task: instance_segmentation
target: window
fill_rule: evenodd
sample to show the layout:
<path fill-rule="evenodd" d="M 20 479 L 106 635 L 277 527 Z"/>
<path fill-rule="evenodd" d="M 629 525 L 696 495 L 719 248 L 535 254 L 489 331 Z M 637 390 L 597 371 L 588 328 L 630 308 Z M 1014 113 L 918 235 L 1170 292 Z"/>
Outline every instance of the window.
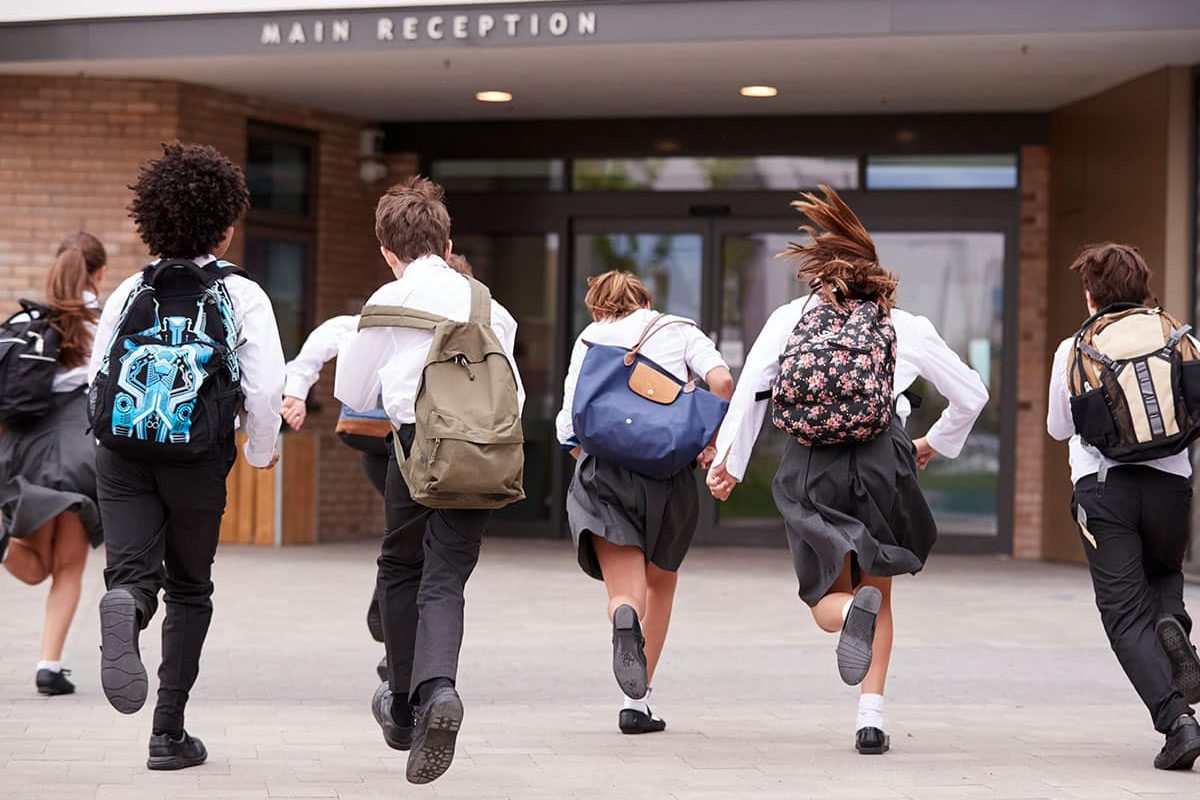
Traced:
<path fill-rule="evenodd" d="M 854 157 L 804 157 L 782 156 L 732 157 L 690 157 L 580 159 L 574 162 L 572 184 L 575 191 L 697 191 L 714 190 L 737 191 L 791 191 L 814 188 L 819 184 L 826 183 L 838 189 L 855 189 L 858 182 L 858 160 Z"/>
<path fill-rule="evenodd" d="M 867 156 L 866 183 L 868 189 L 1012 189 L 1017 187 L 1017 158 L 1015 154 L 991 155 Z"/>
<path fill-rule="evenodd" d="M 246 176 L 251 198 L 245 229 L 245 268 L 271 297 L 285 355 L 290 359 L 297 353 L 311 324 L 311 288 L 312 264 L 315 253 L 316 205 L 316 135 L 309 132 L 251 122 L 248 128 Z"/>
<path fill-rule="evenodd" d="M 431 177 L 448 191 L 470 192 L 535 191 L 562 191 L 565 187 L 565 170 L 564 161 L 559 159 L 485 159 L 481 160 L 441 160 L 433 162 L 431 169 Z"/>

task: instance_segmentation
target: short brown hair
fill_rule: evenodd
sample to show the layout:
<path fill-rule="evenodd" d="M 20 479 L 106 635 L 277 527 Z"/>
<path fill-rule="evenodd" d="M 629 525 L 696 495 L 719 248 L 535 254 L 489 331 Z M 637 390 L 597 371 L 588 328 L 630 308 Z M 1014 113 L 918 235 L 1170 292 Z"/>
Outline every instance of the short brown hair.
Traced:
<path fill-rule="evenodd" d="M 651 293 L 634 273 L 616 270 L 611 270 L 596 276 L 588 277 L 587 282 L 589 287 L 585 297 L 585 305 L 595 321 L 620 319 L 637 310 L 650 307 L 653 301 Z"/>
<path fill-rule="evenodd" d="M 455 271 L 468 277 L 474 277 L 474 271 L 472 266 L 466 257 L 457 253 L 451 253 L 446 260 L 448 265 Z"/>
<path fill-rule="evenodd" d="M 377 203 L 375 230 L 379 243 L 406 263 L 428 255 L 444 255 L 450 236 L 450 218 L 444 202 L 444 192 L 441 186 L 423 177 L 413 176 L 389 188 Z"/>
<path fill-rule="evenodd" d="M 1106 242 L 1085 246 L 1069 269 L 1079 273 L 1083 285 L 1098 310 L 1118 303 L 1157 304 L 1150 287 L 1151 271 L 1136 247 L 1119 243 Z"/>

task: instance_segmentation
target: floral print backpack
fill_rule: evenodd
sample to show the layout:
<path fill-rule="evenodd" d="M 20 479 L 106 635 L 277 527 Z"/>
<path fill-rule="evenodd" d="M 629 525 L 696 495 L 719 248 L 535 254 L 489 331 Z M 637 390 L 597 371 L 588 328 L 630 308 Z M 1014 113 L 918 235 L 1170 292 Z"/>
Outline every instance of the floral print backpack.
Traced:
<path fill-rule="evenodd" d="M 780 372 L 772 388 L 772 423 L 807 446 L 824 446 L 872 441 L 887 431 L 892 421 L 897 338 L 892 322 L 873 301 L 843 300 L 840 308 L 825 302 L 803 315 L 793 331 L 780 358 Z"/>

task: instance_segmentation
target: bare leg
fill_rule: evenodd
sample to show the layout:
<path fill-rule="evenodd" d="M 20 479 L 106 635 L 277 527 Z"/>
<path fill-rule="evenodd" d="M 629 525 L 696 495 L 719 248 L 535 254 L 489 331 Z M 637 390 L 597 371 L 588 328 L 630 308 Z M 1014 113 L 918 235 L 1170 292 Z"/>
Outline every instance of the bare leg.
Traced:
<path fill-rule="evenodd" d="M 89 540 L 85 529 L 76 513 L 66 512 L 56 518 L 51 555 L 52 571 L 52 584 L 46 601 L 46 614 L 42 645 L 42 661 L 57 661 L 61 659 L 64 643 L 80 597 L 83 572 L 88 554 Z"/>
<path fill-rule="evenodd" d="M 882 602 L 876 621 L 876 627 L 873 642 L 871 667 L 861 685 L 861 693 L 883 695 L 890 662 L 894 635 L 894 627 L 891 600 L 892 578 L 887 576 L 882 578 L 864 575 L 862 584 L 876 587 L 882 594 Z"/>
<path fill-rule="evenodd" d="M 647 580 L 645 556 L 640 548 L 633 546 L 617 546 L 597 536 L 592 536 L 592 541 L 601 569 L 609 597 L 608 614 L 610 620 L 616 608 L 622 605 L 629 605 L 634 609 L 640 619 L 644 619 L 646 612 Z"/>
<path fill-rule="evenodd" d="M 51 549 L 56 520 L 51 520 L 31 535 L 20 539 L 11 537 L 4 566 L 15 578 L 29 585 L 38 585 L 52 573 Z"/>
<path fill-rule="evenodd" d="M 652 564 L 645 565 L 647 587 L 646 600 L 646 612 L 642 624 L 645 643 L 648 682 L 652 684 L 654 674 L 663 649 L 669 625 L 678 578 L 678 573 L 664 570 Z"/>
<path fill-rule="evenodd" d="M 853 599 L 853 588 L 851 582 L 851 554 L 846 554 L 843 568 L 830 590 L 811 610 L 815 621 L 825 632 L 836 633 L 842 630 L 844 620 L 842 612 L 846 604 Z"/>

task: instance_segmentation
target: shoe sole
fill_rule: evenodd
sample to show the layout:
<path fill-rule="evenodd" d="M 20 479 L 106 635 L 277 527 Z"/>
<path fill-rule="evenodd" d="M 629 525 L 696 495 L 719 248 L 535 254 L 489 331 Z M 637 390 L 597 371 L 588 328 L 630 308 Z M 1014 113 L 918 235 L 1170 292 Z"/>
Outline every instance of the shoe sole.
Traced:
<path fill-rule="evenodd" d="M 885 740 L 884 744 L 880 747 L 861 747 L 856 745 L 857 752 L 862 755 L 880 755 L 884 754 L 890 750 L 890 740 Z"/>
<path fill-rule="evenodd" d="M 39 695 L 46 696 L 58 696 L 69 695 L 75 693 L 75 689 L 64 691 L 60 691 L 38 688 L 37 691 Z"/>
<path fill-rule="evenodd" d="M 385 683 L 389 681 L 389 670 L 385 660 L 377 664 L 376 671 L 378 678 Z"/>
<path fill-rule="evenodd" d="M 381 613 L 377 603 L 372 603 L 368 611 L 367 618 L 367 624 L 370 634 L 375 641 L 380 643 L 384 642 L 384 633 L 382 623 Z"/>
<path fill-rule="evenodd" d="M 1189 704 L 1200 703 L 1200 659 L 1193 648 L 1183 627 L 1174 618 L 1161 621 L 1155 629 L 1162 647 L 1172 665 L 1172 670 L 1175 686 Z"/>
<path fill-rule="evenodd" d="M 428 726 L 420 743 L 414 743 L 409 755 L 406 772 L 407 780 L 413 784 L 428 784 L 438 779 L 449 769 L 454 758 L 456 739 L 462 724 L 464 710 L 461 700 L 456 693 L 447 692 L 428 709 Z"/>
<path fill-rule="evenodd" d="M 376 690 L 373 695 L 371 702 L 371 711 L 375 722 L 381 726 L 383 725 L 383 711 L 382 706 L 383 700 L 389 690 L 389 684 L 384 681 Z"/>
<path fill-rule="evenodd" d="M 866 586 L 859 590 L 855 596 L 841 632 L 836 652 L 839 673 L 843 681 L 849 685 L 858 685 L 864 680 L 871 666 L 873 654 L 872 647 L 877 618 L 882 602 L 882 594 L 876 587 Z"/>
<path fill-rule="evenodd" d="M 638 623 L 636 613 L 632 607 L 624 605 L 617 608 L 613 617 L 613 672 L 619 686 L 625 695 L 635 700 L 640 700 L 646 696 L 648 683 L 644 651 L 644 644 L 637 628 Z"/>
<path fill-rule="evenodd" d="M 173 771 L 198 766 L 206 762 L 207 756 L 200 758 L 184 758 L 173 756 L 150 756 L 147 762 L 147 768 L 151 770 L 162 771 Z"/>
<path fill-rule="evenodd" d="M 104 694 L 114 709 L 124 714 L 134 714 L 143 707 L 147 698 L 148 682 L 146 670 L 137 651 L 138 624 L 136 602 L 128 591 L 115 591 L 106 593 L 100 603 L 102 661 L 101 666 L 101 681 Z"/>

